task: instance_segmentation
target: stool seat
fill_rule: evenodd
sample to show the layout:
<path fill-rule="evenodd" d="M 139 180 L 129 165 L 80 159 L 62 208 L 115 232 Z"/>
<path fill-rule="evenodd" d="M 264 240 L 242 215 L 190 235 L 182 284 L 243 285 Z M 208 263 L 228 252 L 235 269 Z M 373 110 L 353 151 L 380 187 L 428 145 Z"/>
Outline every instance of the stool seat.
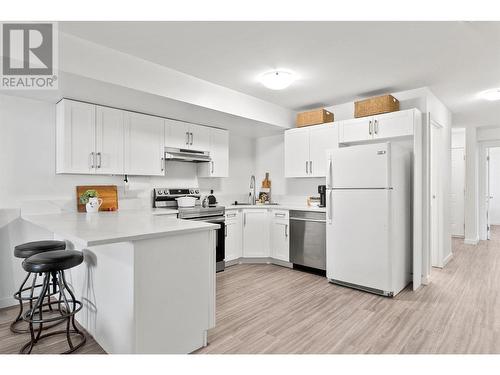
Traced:
<path fill-rule="evenodd" d="M 14 251 L 14 256 L 18 258 L 22 258 L 24 259 L 40 253 L 56 250 L 63 250 L 66 248 L 66 244 L 64 241 L 50 240 L 45 240 L 39 241 L 30 242 L 15 246 Z"/>
<path fill-rule="evenodd" d="M 82 263 L 84 258 L 81 252 L 73 250 L 59 250 L 55 251 L 50 251 L 36 254 L 26 259 L 21 263 L 25 271 L 35 273 L 51 272 L 60 271 L 74 267 Z"/>

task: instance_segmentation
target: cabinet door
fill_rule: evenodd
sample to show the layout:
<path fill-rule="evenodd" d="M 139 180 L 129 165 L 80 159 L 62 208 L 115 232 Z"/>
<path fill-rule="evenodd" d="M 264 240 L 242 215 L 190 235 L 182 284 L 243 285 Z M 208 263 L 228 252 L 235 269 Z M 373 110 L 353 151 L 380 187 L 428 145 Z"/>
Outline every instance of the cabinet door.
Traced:
<path fill-rule="evenodd" d="M 373 124 L 373 117 L 364 117 L 366 118 L 355 119 L 342 122 L 340 126 L 339 137 L 339 142 L 343 143 L 360 141 L 372 139 L 372 136 L 370 128 L 370 124 Z"/>
<path fill-rule="evenodd" d="M 210 129 L 210 154 L 212 161 L 206 166 L 209 167 L 208 173 L 210 177 L 229 177 L 229 135 L 228 131 L 219 129 Z"/>
<path fill-rule="evenodd" d="M 405 111 L 399 111 L 377 116 L 374 117 L 374 138 L 388 138 L 406 136 L 413 134 L 413 118 L 414 110 L 407 110 Z"/>
<path fill-rule="evenodd" d="M 228 261 L 234 260 L 243 257 L 242 242 L 242 230 L 241 213 L 235 210 L 231 210 L 226 212 L 226 219 L 225 223 L 226 227 L 225 252 L 225 260 Z"/>
<path fill-rule="evenodd" d="M 271 230 L 271 256 L 275 259 L 281 260 L 287 262 L 289 261 L 289 221 L 287 213 L 279 211 L 273 211 L 272 216 L 271 223 L 272 221 Z"/>
<path fill-rule="evenodd" d="M 125 112 L 121 110 L 110 108 L 97 106 L 96 111 L 96 173 L 101 174 L 124 174 L 124 120 Z"/>
<path fill-rule="evenodd" d="M 95 105 L 67 100 L 65 99 L 58 103 L 56 117 L 56 173 L 80 173 L 85 174 L 94 173 L 96 164 L 95 143 L 95 128 L 96 122 Z"/>
<path fill-rule="evenodd" d="M 165 147 L 178 148 L 184 149 L 189 148 L 189 124 L 184 122 L 174 120 L 166 119 L 165 122 Z"/>
<path fill-rule="evenodd" d="M 243 256 L 248 258 L 257 257 L 269 257 L 270 253 L 269 246 L 270 238 L 269 234 L 270 230 L 269 225 L 269 217 L 268 210 L 264 209 L 248 209 L 243 211 Z"/>
<path fill-rule="evenodd" d="M 210 150 L 210 128 L 208 127 L 191 124 L 190 127 L 190 137 L 189 148 L 194 150 L 205 151 Z"/>
<path fill-rule="evenodd" d="M 160 118 L 131 112 L 126 112 L 126 119 L 125 146 L 125 174 L 136 175 L 164 175 L 164 120 Z"/>
<path fill-rule="evenodd" d="M 285 132 L 284 140 L 285 156 L 285 177 L 309 177 L 309 129 L 293 129 Z"/>
<path fill-rule="evenodd" d="M 309 131 L 310 162 L 309 167 L 309 172 L 311 177 L 326 177 L 327 161 L 326 150 L 331 149 L 338 148 L 338 130 L 337 128 L 338 124 L 330 124 L 328 125 L 319 125 L 311 127 Z"/>

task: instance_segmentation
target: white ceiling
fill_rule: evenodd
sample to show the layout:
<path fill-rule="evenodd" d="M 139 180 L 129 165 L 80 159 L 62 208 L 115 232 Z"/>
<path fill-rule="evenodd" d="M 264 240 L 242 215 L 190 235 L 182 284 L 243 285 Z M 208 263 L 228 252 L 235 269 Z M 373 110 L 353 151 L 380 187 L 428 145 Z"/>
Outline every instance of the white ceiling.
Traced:
<path fill-rule="evenodd" d="M 477 98 L 477 92 L 500 86 L 500 22 L 60 22 L 61 31 L 113 48 L 223 86 L 296 110 L 339 104 L 361 97 L 427 86 L 453 111 L 454 126 L 489 126 L 500 125 L 500 102 L 488 102 Z M 301 77 L 294 85 L 283 91 L 267 90 L 255 80 L 260 73 L 275 68 L 284 68 L 294 70 Z"/>

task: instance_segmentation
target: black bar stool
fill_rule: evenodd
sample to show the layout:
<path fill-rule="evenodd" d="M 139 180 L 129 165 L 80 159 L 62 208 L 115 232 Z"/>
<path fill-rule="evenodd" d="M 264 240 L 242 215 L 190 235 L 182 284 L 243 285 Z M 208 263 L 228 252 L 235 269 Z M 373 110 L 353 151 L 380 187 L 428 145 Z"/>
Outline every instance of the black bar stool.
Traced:
<path fill-rule="evenodd" d="M 35 345 L 42 339 L 59 334 L 65 334 L 70 349 L 60 354 L 66 354 L 71 353 L 78 349 L 86 343 L 86 335 L 78 329 L 75 323 L 75 314 L 82 309 L 82 303 L 76 299 L 74 294 L 66 281 L 65 277 L 64 270 L 75 267 L 82 263 L 84 258 L 82 252 L 71 250 L 59 250 L 36 254 L 24 260 L 22 264 L 23 268 L 28 272 L 33 273 L 42 273 L 44 276 L 42 284 L 42 289 L 32 308 L 23 314 L 23 319 L 29 323 L 31 340 L 20 349 L 20 354 L 29 354 Z M 58 291 L 59 297 L 57 302 L 59 315 L 43 318 L 43 310 L 44 300 L 50 293 L 50 282 L 52 276 L 55 287 Z M 57 322 L 58 323 L 66 321 L 66 329 L 46 333 L 42 335 L 44 324 Z M 80 337 L 80 342 L 74 346 L 71 338 L 72 334 Z M 35 323 L 39 325 L 39 329 L 36 333 L 34 327 Z"/>
<path fill-rule="evenodd" d="M 38 297 L 33 295 L 35 290 L 41 288 L 43 284 L 36 284 L 38 275 L 28 272 L 18 291 L 13 295 L 14 299 L 18 300 L 20 306 L 18 315 L 14 321 L 10 324 L 10 330 L 15 333 L 25 333 L 29 332 L 29 328 L 19 328 L 21 322 L 23 322 L 22 315 L 23 314 L 24 302 L 29 301 L 31 309 L 33 305 L 33 301 Z M 58 250 L 63 250 L 67 247 L 65 241 L 49 240 L 45 240 L 41 241 L 28 242 L 14 247 L 14 257 L 25 259 L 31 256 L 41 253 Z M 50 300 L 51 295 L 55 294 L 55 291 L 48 296 L 48 302 L 44 305 L 48 306 L 49 310 L 52 310 L 52 304 Z M 26 287 L 26 285 L 31 276 L 33 277 L 31 286 Z M 29 291 L 29 295 L 25 294 Z M 51 328 L 49 326 L 44 328 Z"/>

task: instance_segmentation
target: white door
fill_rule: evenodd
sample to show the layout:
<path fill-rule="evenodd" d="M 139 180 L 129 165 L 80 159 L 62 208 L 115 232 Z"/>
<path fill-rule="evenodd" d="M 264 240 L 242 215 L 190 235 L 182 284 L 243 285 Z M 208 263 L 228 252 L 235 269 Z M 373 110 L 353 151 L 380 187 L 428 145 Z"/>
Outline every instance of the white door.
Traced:
<path fill-rule="evenodd" d="M 126 112 L 126 119 L 125 146 L 125 174 L 136 175 L 164 175 L 164 120 L 161 118 L 130 112 Z"/>
<path fill-rule="evenodd" d="M 111 108 L 97 106 L 96 111 L 96 155 L 97 160 L 96 173 L 103 174 L 124 174 L 124 111 Z"/>
<path fill-rule="evenodd" d="M 463 148 L 451 149 L 451 192 L 450 196 L 451 224 L 451 234 L 454 236 L 464 236 L 464 205 L 465 183 L 465 154 Z"/>
<path fill-rule="evenodd" d="M 165 122 L 165 147 L 177 148 L 181 149 L 185 149 L 189 148 L 190 137 L 189 132 L 189 123 L 174 120 L 166 119 Z"/>
<path fill-rule="evenodd" d="M 309 129 L 295 129 L 286 131 L 284 136 L 285 142 L 285 177 L 309 177 Z"/>
<path fill-rule="evenodd" d="M 359 189 L 355 190 L 336 190 L 332 192 L 331 206 L 332 224 L 327 226 L 327 278 L 384 291 L 391 291 L 389 235 L 389 201 L 390 190 L 376 190 Z"/>
<path fill-rule="evenodd" d="M 441 140 L 441 128 L 437 125 L 431 122 L 431 161 L 430 165 L 431 179 L 430 183 L 431 193 L 431 210 L 430 226 L 431 262 L 431 266 L 442 267 L 441 250 L 441 229 L 442 225 L 440 211 L 440 204 L 441 196 L 440 192 L 441 162 L 441 154 L 440 150 Z"/>
<path fill-rule="evenodd" d="M 95 149 L 95 132 L 96 120 L 95 105 L 67 100 L 63 100 L 57 106 L 56 146 L 57 160 L 57 165 L 56 169 L 57 173 L 81 173 L 85 174 L 94 173 L 97 163 Z"/>
<path fill-rule="evenodd" d="M 229 135 L 228 131 L 219 129 L 210 129 L 210 155 L 212 160 L 209 166 L 210 168 L 210 177 L 229 177 Z"/>
<path fill-rule="evenodd" d="M 210 128 L 203 126 L 191 124 L 190 127 L 190 141 L 189 148 L 195 150 L 204 151 L 208 151 L 210 147 Z"/>
<path fill-rule="evenodd" d="M 264 209 L 249 209 L 247 210 L 243 210 L 243 256 L 248 258 L 257 257 L 269 257 L 270 255 L 269 247 L 270 239 L 269 233 L 270 224 L 268 211 Z"/>
<path fill-rule="evenodd" d="M 365 117 L 357 119 L 345 121 L 340 124 L 339 133 L 339 142 L 343 143 L 354 142 L 372 139 L 371 128 L 373 117 Z"/>
<path fill-rule="evenodd" d="M 379 143 L 339 148 L 332 151 L 332 174 L 331 183 L 334 188 L 383 188 L 390 187 L 389 165 L 390 157 L 390 143 Z"/>
<path fill-rule="evenodd" d="M 310 158 L 309 171 L 311 177 L 325 177 L 327 166 L 325 154 L 327 149 L 331 149 L 338 148 L 338 132 L 337 125 L 333 124 L 329 124 L 327 125 L 320 125 L 312 126 L 309 131 L 309 140 Z"/>
<path fill-rule="evenodd" d="M 399 111 L 377 116 L 374 117 L 373 121 L 373 126 L 374 138 L 386 138 L 406 136 L 413 134 L 413 118 L 414 110 L 407 110 L 405 111 Z"/>
<path fill-rule="evenodd" d="M 225 262 L 237 259 L 243 256 L 242 245 L 242 228 L 241 215 L 237 210 L 226 211 L 226 218 L 225 222 L 226 228 L 225 251 Z"/>
<path fill-rule="evenodd" d="M 271 229 L 271 255 L 273 258 L 287 262 L 289 262 L 289 225 L 288 212 L 282 211 L 272 211 L 271 214 L 272 217 L 271 222 L 272 222 Z"/>

